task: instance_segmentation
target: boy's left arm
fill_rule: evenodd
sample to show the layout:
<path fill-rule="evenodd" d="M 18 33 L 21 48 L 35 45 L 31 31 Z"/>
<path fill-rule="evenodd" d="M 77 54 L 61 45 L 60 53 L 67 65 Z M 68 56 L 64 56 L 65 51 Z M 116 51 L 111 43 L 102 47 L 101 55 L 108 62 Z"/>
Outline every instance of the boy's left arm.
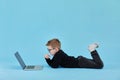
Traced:
<path fill-rule="evenodd" d="M 45 58 L 47 63 L 50 65 L 48 66 L 51 66 L 53 68 L 58 68 L 60 64 L 61 60 L 60 56 L 58 55 L 56 56 L 51 60 L 50 58 Z"/>

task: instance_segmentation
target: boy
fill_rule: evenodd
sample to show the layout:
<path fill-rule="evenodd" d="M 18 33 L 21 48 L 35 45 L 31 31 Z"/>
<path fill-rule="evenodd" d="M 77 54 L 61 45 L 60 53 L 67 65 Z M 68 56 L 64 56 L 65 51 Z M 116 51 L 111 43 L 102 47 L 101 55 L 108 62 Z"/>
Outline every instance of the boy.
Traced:
<path fill-rule="evenodd" d="M 49 40 L 46 45 L 48 49 L 49 53 L 54 57 L 51 59 L 50 60 L 50 55 L 48 54 L 45 55 L 45 59 L 49 66 L 51 66 L 53 68 L 58 68 L 60 66 L 66 68 L 91 68 L 102 69 L 103 67 L 103 63 L 98 54 L 96 50 L 97 47 L 98 49 L 98 44 L 94 43 L 90 45 L 89 45 L 88 49 L 90 52 L 93 59 L 89 59 L 82 56 L 79 56 L 76 58 L 72 56 L 69 56 L 61 50 L 61 44 L 59 40 L 57 39 L 51 39 L 53 40 Z"/>

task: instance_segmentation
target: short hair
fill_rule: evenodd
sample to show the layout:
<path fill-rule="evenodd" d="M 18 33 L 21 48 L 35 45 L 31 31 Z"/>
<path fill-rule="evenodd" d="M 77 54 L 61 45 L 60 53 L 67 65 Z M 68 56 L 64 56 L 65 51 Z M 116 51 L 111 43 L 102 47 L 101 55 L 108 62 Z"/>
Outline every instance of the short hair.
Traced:
<path fill-rule="evenodd" d="M 46 46 L 50 46 L 54 48 L 59 48 L 60 50 L 61 46 L 61 42 L 56 38 L 49 40 L 46 45 Z"/>

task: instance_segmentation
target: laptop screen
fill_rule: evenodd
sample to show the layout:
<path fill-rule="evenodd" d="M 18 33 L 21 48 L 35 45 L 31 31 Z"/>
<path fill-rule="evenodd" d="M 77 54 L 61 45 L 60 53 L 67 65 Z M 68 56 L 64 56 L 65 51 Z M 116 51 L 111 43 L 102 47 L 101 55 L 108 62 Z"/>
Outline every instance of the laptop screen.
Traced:
<path fill-rule="evenodd" d="M 26 66 L 24 62 L 18 52 L 16 52 L 15 55 L 18 61 L 22 67 L 24 69 Z"/>

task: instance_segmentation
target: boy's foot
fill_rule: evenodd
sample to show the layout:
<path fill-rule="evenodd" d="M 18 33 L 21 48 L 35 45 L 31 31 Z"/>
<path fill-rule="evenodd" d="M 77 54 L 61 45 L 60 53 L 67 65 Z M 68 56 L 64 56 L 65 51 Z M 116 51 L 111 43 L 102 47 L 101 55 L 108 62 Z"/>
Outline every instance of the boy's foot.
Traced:
<path fill-rule="evenodd" d="M 88 50 L 91 52 L 97 50 L 95 49 L 99 47 L 100 46 L 96 43 L 92 43 L 94 44 L 90 44 L 88 47 Z"/>

